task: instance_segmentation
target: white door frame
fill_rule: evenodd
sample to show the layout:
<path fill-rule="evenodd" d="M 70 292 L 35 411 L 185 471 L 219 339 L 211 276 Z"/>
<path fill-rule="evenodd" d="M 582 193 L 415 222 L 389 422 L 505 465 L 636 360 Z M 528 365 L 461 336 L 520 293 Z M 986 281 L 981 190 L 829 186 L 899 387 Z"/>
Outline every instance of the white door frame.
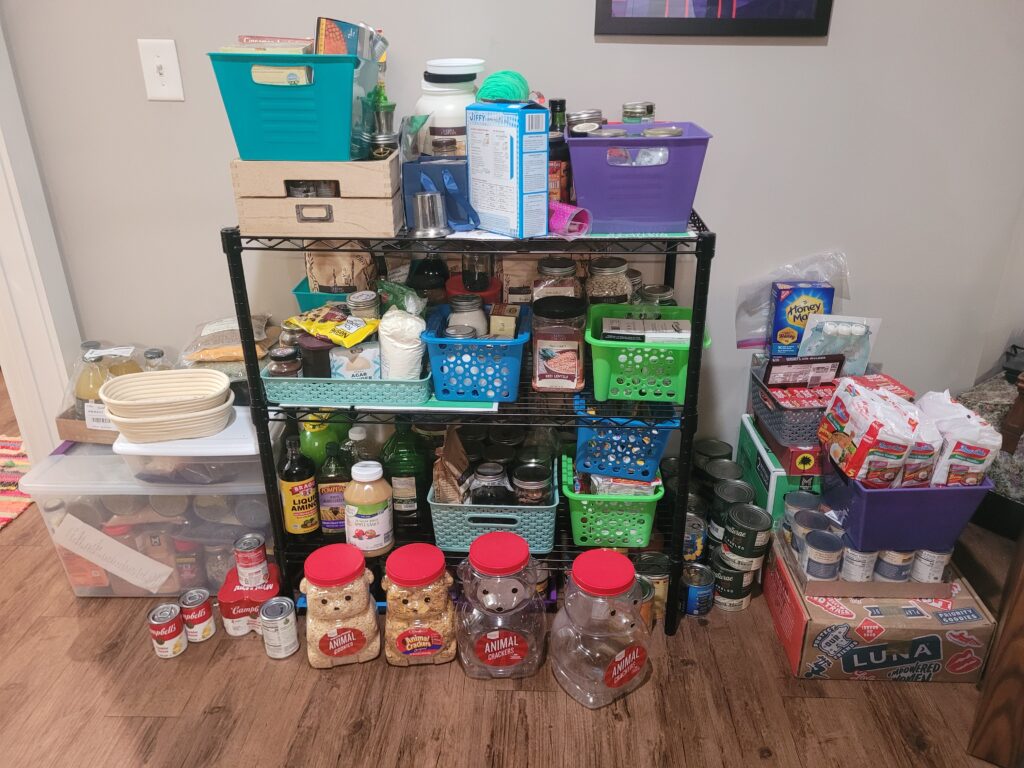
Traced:
<path fill-rule="evenodd" d="M 24 115 L 3 30 L 0 23 L 0 364 L 27 453 L 32 461 L 38 462 L 60 443 L 53 418 L 60 413 L 68 376 L 68 364 L 76 358 L 81 336 L 45 195 Z"/>

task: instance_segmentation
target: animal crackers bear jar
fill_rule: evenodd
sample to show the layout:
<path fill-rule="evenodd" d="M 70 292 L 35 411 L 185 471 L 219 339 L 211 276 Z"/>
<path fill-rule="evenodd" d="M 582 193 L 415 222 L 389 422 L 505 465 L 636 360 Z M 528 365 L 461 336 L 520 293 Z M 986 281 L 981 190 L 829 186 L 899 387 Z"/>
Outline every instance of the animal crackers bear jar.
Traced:
<path fill-rule="evenodd" d="M 455 611 L 449 592 L 453 579 L 446 569 L 444 555 L 436 546 L 423 543 L 413 543 L 397 548 L 387 559 L 382 584 L 386 592 L 387 610 L 385 625 L 385 658 L 389 664 L 400 666 L 447 663 L 453 660 L 457 651 Z"/>
<path fill-rule="evenodd" d="M 379 656 L 380 640 L 375 601 L 370 597 L 369 586 L 374 576 L 365 566 L 365 560 L 361 552 L 351 544 L 337 543 L 318 548 L 306 559 L 300 589 L 307 597 L 306 631 L 309 663 L 316 668 L 326 668 L 371 660 Z"/>

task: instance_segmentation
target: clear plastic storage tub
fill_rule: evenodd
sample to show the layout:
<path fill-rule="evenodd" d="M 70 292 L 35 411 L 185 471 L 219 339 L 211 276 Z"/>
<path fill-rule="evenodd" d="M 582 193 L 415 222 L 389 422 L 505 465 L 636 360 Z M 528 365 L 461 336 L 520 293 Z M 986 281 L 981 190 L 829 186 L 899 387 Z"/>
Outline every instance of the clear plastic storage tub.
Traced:
<path fill-rule="evenodd" d="M 174 595 L 193 587 L 205 587 L 216 593 L 233 561 L 233 543 L 244 534 L 254 532 L 264 535 L 269 550 L 273 546 L 269 514 L 263 481 L 223 483 L 214 487 L 198 485 L 154 485 L 138 482 L 125 462 L 108 447 L 65 444 L 23 477 L 19 487 L 37 503 L 75 595 L 100 597 Z"/>

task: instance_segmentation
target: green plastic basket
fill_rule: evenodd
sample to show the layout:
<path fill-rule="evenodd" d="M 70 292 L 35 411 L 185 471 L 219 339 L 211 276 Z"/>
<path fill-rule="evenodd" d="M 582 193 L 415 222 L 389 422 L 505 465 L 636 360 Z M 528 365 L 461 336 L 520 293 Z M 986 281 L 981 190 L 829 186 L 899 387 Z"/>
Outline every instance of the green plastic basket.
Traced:
<path fill-rule="evenodd" d="M 260 374 L 268 401 L 275 404 L 338 407 L 354 405 L 419 405 L 430 399 L 432 392 L 432 380 L 429 372 L 420 380 L 356 380 L 321 378 L 305 378 L 271 377 L 265 368 Z"/>
<path fill-rule="evenodd" d="M 639 318 L 639 307 L 632 305 L 598 304 L 590 306 L 585 337 L 591 349 L 594 393 L 596 401 L 617 400 L 684 403 L 690 343 L 675 344 L 611 341 L 601 340 L 602 319 L 607 318 Z M 661 319 L 691 319 L 692 309 L 662 305 L 658 310 Z M 705 333 L 704 348 L 710 346 L 710 335 Z"/>
<path fill-rule="evenodd" d="M 573 459 L 568 456 L 562 456 L 562 493 L 568 499 L 574 543 L 578 546 L 597 547 L 644 547 L 648 545 L 653 525 L 657 504 L 665 493 L 662 485 L 652 497 L 640 497 L 582 494 L 573 491 L 574 479 Z"/>

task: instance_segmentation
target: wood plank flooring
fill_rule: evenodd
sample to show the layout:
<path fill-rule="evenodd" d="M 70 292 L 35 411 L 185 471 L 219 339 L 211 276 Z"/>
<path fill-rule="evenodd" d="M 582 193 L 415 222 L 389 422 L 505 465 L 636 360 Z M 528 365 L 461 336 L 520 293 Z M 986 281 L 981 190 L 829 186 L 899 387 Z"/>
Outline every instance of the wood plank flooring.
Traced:
<path fill-rule="evenodd" d="M 763 600 L 757 597 L 746 612 L 686 620 L 674 638 L 655 631 L 652 680 L 631 696 L 597 712 L 584 709 L 562 693 L 546 665 L 535 677 L 521 681 L 483 682 L 466 679 L 457 662 L 440 667 L 397 669 L 382 661 L 324 671 L 309 668 L 303 650 L 285 661 L 268 660 L 259 637 L 229 638 L 223 631 L 172 661 L 154 657 L 144 622 L 150 599 L 76 599 L 70 591 L 37 510 L 31 508 L 0 535 L 0 764 L 22 767 L 64 765 L 117 766 L 382 766 L 458 768 L 541 766 L 660 766 L 706 768 L 759 765 L 783 768 L 895 768 L 984 766 L 965 752 L 978 692 L 968 684 L 865 683 L 797 680 L 789 676 Z M 0 433 L 17 431 L 0 389 Z"/>

